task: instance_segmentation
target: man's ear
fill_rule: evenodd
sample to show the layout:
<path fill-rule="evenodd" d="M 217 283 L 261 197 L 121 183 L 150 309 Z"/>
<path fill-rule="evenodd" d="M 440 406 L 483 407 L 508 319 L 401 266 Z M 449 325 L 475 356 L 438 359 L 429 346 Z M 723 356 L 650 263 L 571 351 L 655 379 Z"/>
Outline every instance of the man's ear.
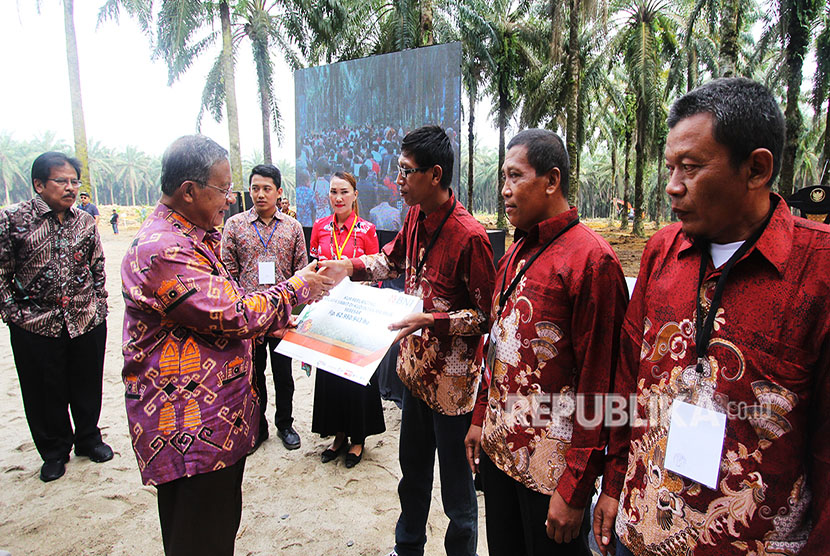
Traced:
<path fill-rule="evenodd" d="M 774 158 L 771 152 L 765 148 L 758 148 L 751 152 L 749 156 L 744 162 L 742 166 L 746 169 L 748 183 L 747 185 L 750 190 L 766 187 L 770 180 L 773 173 L 774 162 Z"/>
<path fill-rule="evenodd" d="M 43 181 L 39 179 L 34 179 L 33 182 L 33 186 L 36 193 L 41 194 L 45 186 L 44 185 Z"/>
<path fill-rule="evenodd" d="M 555 167 L 547 172 L 546 176 L 547 180 L 546 188 L 546 192 L 549 196 L 553 194 L 560 189 L 561 181 L 561 176 L 560 171 L 558 167 Z"/>
<path fill-rule="evenodd" d="M 199 187 L 196 182 L 189 180 L 185 180 L 180 187 L 182 199 L 189 203 L 193 203 L 195 200 L 194 190 Z"/>
<path fill-rule="evenodd" d="M 432 167 L 433 176 L 431 181 L 432 185 L 436 185 L 440 186 L 443 173 L 443 169 L 440 165 L 436 165 Z"/>

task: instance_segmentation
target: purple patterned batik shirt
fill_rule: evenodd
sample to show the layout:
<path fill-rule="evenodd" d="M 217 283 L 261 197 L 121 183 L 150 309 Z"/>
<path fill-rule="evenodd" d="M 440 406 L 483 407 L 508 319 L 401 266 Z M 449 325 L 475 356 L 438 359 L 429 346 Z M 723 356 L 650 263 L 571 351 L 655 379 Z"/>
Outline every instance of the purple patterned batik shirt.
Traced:
<path fill-rule="evenodd" d="M 251 383 L 251 339 L 284 327 L 294 305 L 307 301 L 310 294 L 307 282 L 295 276 L 265 291 L 244 295 L 219 258 L 220 232 L 205 231 L 161 203 L 142 225 L 123 261 L 121 271 L 125 309 L 123 344 L 124 366 L 122 376 L 125 387 L 126 407 L 132 443 L 144 484 L 155 485 L 232 466 L 249 452 L 257 435 L 259 415 L 258 400 Z"/>

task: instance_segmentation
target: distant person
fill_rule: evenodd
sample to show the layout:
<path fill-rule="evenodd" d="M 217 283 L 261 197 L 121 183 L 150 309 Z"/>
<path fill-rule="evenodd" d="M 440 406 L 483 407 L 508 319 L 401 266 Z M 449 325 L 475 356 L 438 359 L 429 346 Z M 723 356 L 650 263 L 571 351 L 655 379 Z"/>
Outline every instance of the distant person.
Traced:
<path fill-rule="evenodd" d="M 670 108 L 664 160 L 669 173 L 666 191 L 679 222 L 662 228 L 650 239 L 643 253 L 639 274 L 623 325 L 614 391 L 637 404 L 624 413 L 638 416 L 632 424 L 611 428 L 602 492 L 595 511 L 594 531 L 603 552 L 611 546 L 613 530 L 620 536 L 615 555 L 684 554 L 697 556 L 826 555 L 830 544 L 830 285 L 830 227 L 792 215 L 784 199 L 771 189 L 782 164 L 786 130 L 785 119 L 773 93 L 761 84 L 741 77 L 712 80 L 678 99 Z"/>
<path fill-rule="evenodd" d="M 95 224 L 97 225 L 99 218 L 99 211 L 96 205 L 90 202 L 90 195 L 86 192 L 80 192 L 79 197 L 80 203 L 79 208 L 84 211 L 93 216 Z"/>
<path fill-rule="evenodd" d="M 297 215 L 296 211 L 291 208 L 290 202 L 287 196 L 285 196 L 280 199 L 280 211 L 284 214 L 296 219 Z"/>
<path fill-rule="evenodd" d="M 303 171 L 297 171 L 296 178 L 297 178 L 296 191 L 296 218 L 304 226 L 312 226 L 316 218 L 316 208 L 313 191 L 310 187 L 310 173 Z"/>
<path fill-rule="evenodd" d="M 465 442 L 470 466 L 480 476 L 484 494 L 488 549 L 491 556 L 589 556 L 590 510 L 595 481 L 602 471 L 607 434 L 601 423 L 586 424 L 572 413 L 563 417 L 534 409 L 541 403 L 556 404 L 556 399 L 586 404 L 591 416 L 603 405 L 594 399 L 611 391 L 618 341 L 628 296 L 622 269 L 613 249 L 602 237 L 580 222 L 576 208 L 567 205 L 569 158 L 562 139 L 550 130 L 530 129 L 519 132 L 508 144 L 503 168 L 504 184 L 501 192 L 510 222 L 525 234 L 501 259 L 495 281 L 499 288 L 493 300 L 492 323 L 486 367 L 489 384 L 483 384 Z"/>
<path fill-rule="evenodd" d="M 302 228 L 299 222 L 277 210 L 277 203 L 283 195 L 280 170 L 270 163 L 254 166 L 249 177 L 249 187 L 253 208 L 233 216 L 224 224 L 222 239 L 222 260 L 229 272 L 238 282 L 242 290 L 247 294 L 265 290 L 288 279 L 308 264 L 305 241 Z M 295 387 L 292 371 L 292 359 L 274 351 L 279 343 L 278 338 L 266 338 L 253 344 L 253 356 L 255 376 L 254 385 L 260 398 L 260 411 L 259 432 L 254 450 L 269 437 L 268 423 L 266 414 L 268 398 L 265 373 L 266 359 L 270 356 L 275 395 L 275 422 L 277 434 L 286 449 L 292 450 L 300 448 L 301 440 L 293 425 L 293 398 Z"/>
<path fill-rule="evenodd" d="M 179 138 L 168 147 L 162 157 L 161 181 L 162 197 L 151 215 L 144 221 L 122 263 L 121 274 L 125 308 L 122 376 L 131 441 L 143 482 L 156 488 L 163 545 L 166 556 L 205 554 L 232 556 L 242 513 L 242 482 L 247 454 L 256 443 L 260 416 L 259 401 L 252 383 L 252 339 L 261 336 L 280 337 L 295 305 L 320 298 L 334 283 L 315 273 L 310 264 L 288 279 L 265 290 L 245 295 L 220 259 L 220 234 L 217 230 L 235 197 L 227 151 L 207 137 L 192 135 Z"/>
<path fill-rule="evenodd" d="M 379 204 L 370 210 L 369 215 L 369 220 L 375 225 L 378 230 L 396 231 L 401 229 L 401 218 L 399 209 L 390 205 L 390 201 L 394 203 L 397 199 L 397 195 L 394 191 L 383 188 L 379 188 L 379 193 L 385 196 Z"/>
<path fill-rule="evenodd" d="M 379 254 L 350 259 L 321 261 L 322 272 L 339 280 L 348 275 L 357 280 L 384 280 L 405 274 L 405 293 L 423 298 L 424 312 L 410 315 L 389 328 L 399 330 L 400 350 L 398 373 L 406 387 L 404 392 L 399 450 L 402 477 L 398 487 L 401 511 L 396 527 L 394 555 L 423 555 L 432 492 L 436 450 L 438 455 L 442 501 L 449 523 L 443 542 L 448 556 L 475 556 L 477 544 L 477 502 L 471 473 L 465 456 L 464 439 L 469 427 L 480 375 L 482 335 L 487 333 L 494 281 L 493 253 L 484 229 L 460 204 L 450 188 L 454 156 L 448 137 L 439 126 L 426 126 L 412 131 L 403 139 L 397 181 L 404 199 L 410 209 L 402 230 Z M 421 336 L 411 334 L 421 329 Z"/>
<path fill-rule="evenodd" d="M 377 181 L 375 177 L 370 177 L 370 173 L 366 166 L 361 165 L 356 187 L 358 192 L 357 201 L 359 205 L 360 212 L 365 215 L 369 215 L 371 210 L 377 203 Z"/>
<path fill-rule="evenodd" d="M 116 209 L 113 209 L 110 221 L 113 231 L 114 235 L 118 235 L 119 231 L 118 232 L 119 215 Z"/>
<path fill-rule="evenodd" d="M 329 161 L 322 156 L 318 161 L 316 179 L 313 185 L 312 190 L 314 198 L 315 215 L 312 221 L 318 219 L 327 217 L 330 211 L 328 197 L 331 168 Z"/>
<path fill-rule="evenodd" d="M 80 185 L 80 161 L 58 152 L 46 152 L 37 157 L 32 166 L 31 177 L 35 193 L 33 198 L 0 211 L 0 315 L 9 328 L 11 345 L 18 374 L 26 417 L 35 446 L 44 462 L 40 472 L 41 481 L 48 482 L 62 477 L 74 443 L 75 455 L 88 457 L 95 462 L 106 462 L 114 457 L 111 448 L 103 442 L 98 424 L 102 399 L 102 380 L 106 339 L 107 293 L 105 289 L 104 255 L 98 231 L 92 215 L 73 206 Z"/>
<path fill-rule="evenodd" d="M 312 431 L 326 437 L 334 435 L 333 443 L 321 454 L 322 464 L 333 460 L 346 449 L 345 466 L 350 469 L 360 462 L 365 450 L 365 438 L 386 431 L 377 377 L 373 376 L 368 385 L 364 386 L 317 368 L 315 380 Z M 352 174 L 339 172 L 332 175 L 329 198 L 333 214 L 316 222 L 312 230 L 310 245 L 311 256 L 319 260 L 337 260 L 375 254 L 380 250 L 374 225 L 359 217 L 357 208 L 359 197 Z"/>

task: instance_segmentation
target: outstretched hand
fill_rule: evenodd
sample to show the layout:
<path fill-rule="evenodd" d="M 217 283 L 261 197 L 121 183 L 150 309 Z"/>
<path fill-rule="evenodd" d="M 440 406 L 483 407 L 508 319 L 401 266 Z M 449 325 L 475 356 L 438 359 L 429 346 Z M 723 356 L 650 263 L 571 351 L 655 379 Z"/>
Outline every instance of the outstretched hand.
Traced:
<path fill-rule="evenodd" d="M 400 330 L 393 342 L 398 342 L 403 338 L 422 328 L 434 325 L 434 316 L 430 313 L 414 313 L 407 316 L 397 322 L 393 323 L 388 326 L 388 330 Z"/>

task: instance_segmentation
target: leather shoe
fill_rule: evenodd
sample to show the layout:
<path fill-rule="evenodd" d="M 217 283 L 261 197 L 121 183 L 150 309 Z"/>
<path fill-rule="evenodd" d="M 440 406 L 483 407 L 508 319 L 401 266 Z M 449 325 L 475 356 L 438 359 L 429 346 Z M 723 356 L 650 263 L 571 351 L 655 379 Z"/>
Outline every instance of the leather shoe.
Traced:
<path fill-rule="evenodd" d="M 300 448 L 301 442 L 300 437 L 293 427 L 289 427 L 284 429 L 278 429 L 277 434 L 281 440 L 286 449 L 293 450 Z"/>
<path fill-rule="evenodd" d="M 331 448 L 328 448 L 322 452 L 321 457 L 321 463 L 327 463 L 337 458 L 339 454 L 343 451 L 347 443 L 344 439 L 336 450 L 332 450 Z"/>
<path fill-rule="evenodd" d="M 75 451 L 76 456 L 85 456 L 95 463 L 100 463 L 108 461 L 112 459 L 114 454 L 110 446 L 103 442 L 89 448 L 80 448 L 76 446 Z"/>
<path fill-rule="evenodd" d="M 356 466 L 362 459 L 363 453 L 363 449 L 360 454 L 356 455 L 350 452 L 346 454 L 345 461 L 345 467 L 350 469 Z"/>
<path fill-rule="evenodd" d="M 68 458 L 62 458 L 60 459 L 46 460 L 41 467 L 40 478 L 43 482 L 49 482 L 57 479 L 63 476 L 65 472 L 65 464 L 68 460 Z"/>

